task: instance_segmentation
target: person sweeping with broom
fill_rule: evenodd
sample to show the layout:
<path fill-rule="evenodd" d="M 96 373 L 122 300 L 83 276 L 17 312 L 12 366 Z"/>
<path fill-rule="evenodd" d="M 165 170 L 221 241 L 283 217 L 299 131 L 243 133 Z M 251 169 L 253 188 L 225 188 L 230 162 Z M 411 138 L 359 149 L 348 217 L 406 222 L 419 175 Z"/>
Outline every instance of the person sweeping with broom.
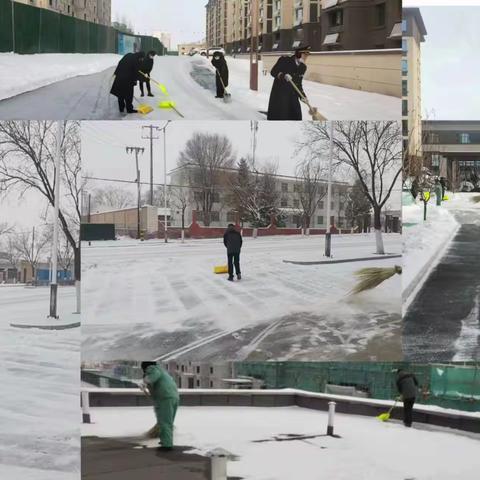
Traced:
<path fill-rule="evenodd" d="M 214 53 L 211 63 L 216 70 L 216 98 L 224 98 L 225 92 L 226 87 L 228 86 L 229 74 L 228 66 L 225 58 L 222 52 L 218 51 Z"/>
<path fill-rule="evenodd" d="M 143 380 L 148 390 L 153 401 L 155 414 L 156 416 L 161 450 L 169 451 L 173 449 L 173 436 L 174 422 L 179 402 L 179 396 L 176 384 L 171 376 L 155 362 L 151 361 L 145 361 L 140 364 L 143 371 Z"/>
<path fill-rule="evenodd" d="M 402 397 L 404 408 L 404 424 L 407 428 L 412 426 L 413 408 L 418 392 L 418 381 L 414 374 L 408 372 L 402 369 L 397 370 L 396 382 L 397 388 Z"/>
<path fill-rule="evenodd" d="M 295 51 L 294 55 L 280 57 L 272 69 L 270 74 L 275 78 L 272 88 L 269 101 L 267 119 L 272 120 L 287 121 L 302 120 L 302 113 L 300 101 L 308 104 L 307 98 L 303 88 L 303 78 L 307 69 L 306 63 L 309 55 L 311 47 L 307 45 L 300 45 Z M 311 116 L 317 113 L 312 107 L 309 107 Z"/>

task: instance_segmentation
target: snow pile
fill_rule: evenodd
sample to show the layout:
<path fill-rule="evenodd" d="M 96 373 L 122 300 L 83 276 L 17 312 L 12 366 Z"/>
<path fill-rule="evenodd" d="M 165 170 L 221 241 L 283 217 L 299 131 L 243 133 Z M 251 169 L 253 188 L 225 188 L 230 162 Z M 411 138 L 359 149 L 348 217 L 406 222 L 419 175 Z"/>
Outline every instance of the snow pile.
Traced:
<path fill-rule="evenodd" d="M 78 76 L 92 74 L 103 71 L 116 65 L 121 57 L 115 54 L 44 54 L 22 55 L 10 53 L 0 53 L 0 70 L 2 74 L 0 84 L 0 100 L 4 99 L 43 87 L 59 81 Z"/>
<path fill-rule="evenodd" d="M 0 416 L 1 433 L 0 438 L 0 478 L 30 480 L 78 480 L 80 476 L 80 415 L 78 403 L 80 384 L 78 370 L 80 362 L 80 329 L 60 331 L 26 330 L 9 327 L 12 321 L 36 321 L 48 313 L 49 292 L 47 288 L 18 288 L 14 289 L 0 289 L 0 383 L 1 387 Z M 75 310 L 75 288 L 69 287 L 59 289 L 59 311 L 61 315 Z"/>
<path fill-rule="evenodd" d="M 365 480 L 404 479 L 429 480 L 450 480 L 454 478 L 473 480 L 479 475 L 475 460 L 478 455 L 479 437 L 452 430 L 414 424 L 414 428 L 408 429 L 398 422 L 383 423 L 373 418 L 351 415 L 337 414 L 335 418 L 335 431 L 341 438 L 326 437 L 327 413 L 295 407 L 258 408 L 254 407 L 181 407 L 177 413 L 175 436 L 176 445 L 192 445 L 192 453 L 204 454 L 213 448 L 222 447 L 239 457 L 239 461 L 228 463 L 228 475 L 246 480 L 290 480 L 294 478 L 310 478 L 313 472 L 317 472 L 317 478 L 343 480 L 360 479 Z M 103 408 L 92 409 L 93 424 L 83 425 L 81 434 L 105 437 L 141 437 L 154 423 L 153 409 L 147 408 Z M 142 444 L 154 447 L 158 442 L 145 440 Z M 287 439 L 289 435 L 304 436 L 308 438 Z M 274 437 L 285 440 L 275 442 Z M 454 462 L 451 452 L 456 452 Z"/>
<path fill-rule="evenodd" d="M 429 202 L 427 208 L 427 220 L 423 222 L 423 203 L 417 203 L 403 207 L 402 211 L 404 244 L 403 249 L 403 265 L 402 282 L 404 298 L 407 303 L 414 290 L 419 287 L 428 272 L 433 268 L 459 227 L 458 223 L 450 212 L 444 207 L 437 207 L 435 203 Z"/>
<path fill-rule="evenodd" d="M 452 210 L 465 210 L 480 211 L 480 193 L 474 193 L 459 192 L 455 193 L 448 193 L 449 200 L 444 203 L 445 207 Z"/>
<path fill-rule="evenodd" d="M 330 120 L 390 120 L 399 117 L 401 99 L 395 97 L 345 88 L 311 81 L 304 81 L 304 89 L 312 105 L 317 107 L 320 113 Z M 258 92 L 250 91 L 250 64 L 248 59 L 235 59 L 231 57 L 226 57 L 229 69 L 229 90 L 234 100 L 238 100 L 243 104 L 251 106 L 256 111 L 267 112 L 271 88 L 274 80 L 270 73 L 264 71 L 263 62 L 259 61 L 258 70 Z M 205 72 L 207 68 L 212 69 L 211 62 L 203 57 L 192 57 L 191 64 L 192 71 L 199 84 L 207 88 L 209 84 L 201 70 L 202 65 Z M 309 120 L 308 107 L 302 103 L 303 120 Z M 212 71 L 210 89 L 211 91 L 215 82 L 215 76 Z"/>

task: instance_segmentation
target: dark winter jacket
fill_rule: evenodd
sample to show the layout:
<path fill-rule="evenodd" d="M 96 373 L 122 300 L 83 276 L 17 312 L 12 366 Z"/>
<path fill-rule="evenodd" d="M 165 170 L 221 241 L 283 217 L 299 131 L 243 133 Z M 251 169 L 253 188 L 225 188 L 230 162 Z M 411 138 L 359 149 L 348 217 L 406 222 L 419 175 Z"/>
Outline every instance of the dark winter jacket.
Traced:
<path fill-rule="evenodd" d="M 418 391 L 417 393 L 418 382 L 414 374 L 403 371 L 399 371 L 397 375 L 397 380 L 396 382 L 398 391 L 402 395 L 403 399 L 412 399 L 416 398 Z"/>
<path fill-rule="evenodd" d="M 224 244 L 227 249 L 227 253 L 240 253 L 243 242 L 241 234 L 237 231 L 233 229 L 228 229 L 224 234 L 223 240 Z"/>
<path fill-rule="evenodd" d="M 211 62 L 213 66 L 214 66 L 218 73 L 216 75 L 216 80 L 217 84 L 221 83 L 218 77 L 220 76 L 222 80 L 225 87 L 229 86 L 228 85 L 229 79 L 229 72 L 227 63 L 223 54 L 216 52 Z M 215 59 L 216 55 L 217 56 L 221 57 L 217 60 Z"/>
<path fill-rule="evenodd" d="M 128 53 L 119 62 L 114 73 L 115 77 L 111 90 L 111 94 L 121 98 L 125 98 L 133 94 L 133 89 L 137 82 L 139 74 L 138 72 L 140 68 L 140 59 L 143 55 L 143 53 L 138 52 L 136 53 Z"/>
<path fill-rule="evenodd" d="M 139 70 L 144 73 L 148 75 L 150 74 L 153 68 L 154 62 L 154 60 L 147 55 L 143 61 L 144 62 L 141 62 Z M 146 78 L 144 75 L 140 74 L 139 75 L 139 80 L 144 82 L 148 80 Z"/>
<path fill-rule="evenodd" d="M 302 112 L 298 94 L 290 83 L 285 78 L 285 74 L 291 75 L 294 83 L 305 97 L 303 86 L 303 77 L 307 69 L 306 64 L 299 62 L 298 65 L 295 56 L 281 56 L 272 69 L 271 74 L 275 79 L 271 91 L 268 110 L 268 120 L 302 120 Z"/>

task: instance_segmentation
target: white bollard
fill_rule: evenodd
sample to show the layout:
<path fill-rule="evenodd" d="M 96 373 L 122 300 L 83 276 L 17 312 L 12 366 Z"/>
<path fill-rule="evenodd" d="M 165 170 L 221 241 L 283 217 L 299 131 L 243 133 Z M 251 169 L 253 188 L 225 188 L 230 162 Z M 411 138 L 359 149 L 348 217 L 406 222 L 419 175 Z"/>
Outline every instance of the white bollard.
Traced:
<path fill-rule="evenodd" d="M 91 423 L 90 411 L 89 398 L 89 392 L 85 391 L 82 391 L 81 394 L 82 417 L 82 419 L 83 423 L 87 423 L 87 424 Z"/>
<path fill-rule="evenodd" d="M 217 448 L 209 452 L 207 452 L 207 456 L 210 457 L 210 472 L 210 480 L 227 480 L 227 464 L 230 459 L 234 461 L 238 458 L 236 456 L 224 449 L 220 448 Z"/>
<path fill-rule="evenodd" d="M 255 240 L 257 238 L 258 230 L 259 229 L 255 228 L 253 230 L 253 235 L 252 235 Z"/>
<path fill-rule="evenodd" d="M 184 229 L 182 229 L 181 232 L 181 243 L 184 243 L 185 235 Z"/>
<path fill-rule="evenodd" d="M 332 436 L 333 436 L 334 432 L 334 419 L 336 403 L 333 401 L 328 402 L 329 407 L 328 414 L 328 418 L 327 435 Z"/>

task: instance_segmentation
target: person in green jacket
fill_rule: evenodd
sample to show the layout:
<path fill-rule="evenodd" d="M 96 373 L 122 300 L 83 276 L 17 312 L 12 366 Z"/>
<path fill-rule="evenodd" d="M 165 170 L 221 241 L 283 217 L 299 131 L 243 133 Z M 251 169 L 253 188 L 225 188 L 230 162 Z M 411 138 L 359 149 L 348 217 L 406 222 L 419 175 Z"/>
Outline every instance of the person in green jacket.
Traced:
<path fill-rule="evenodd" d="M 161 367 L 154 362 L 150 361 L 144 361 L 141 365 L 144 374 L 143 378 L 144 382 L 147 386 L 153 401 L 155 413 L 159 430 L 159 437 L 162 450 L 173 450 L 173 434 L 174 422 L 179 402 L 179 396 L 177 387 L 172 377 Z"/>

